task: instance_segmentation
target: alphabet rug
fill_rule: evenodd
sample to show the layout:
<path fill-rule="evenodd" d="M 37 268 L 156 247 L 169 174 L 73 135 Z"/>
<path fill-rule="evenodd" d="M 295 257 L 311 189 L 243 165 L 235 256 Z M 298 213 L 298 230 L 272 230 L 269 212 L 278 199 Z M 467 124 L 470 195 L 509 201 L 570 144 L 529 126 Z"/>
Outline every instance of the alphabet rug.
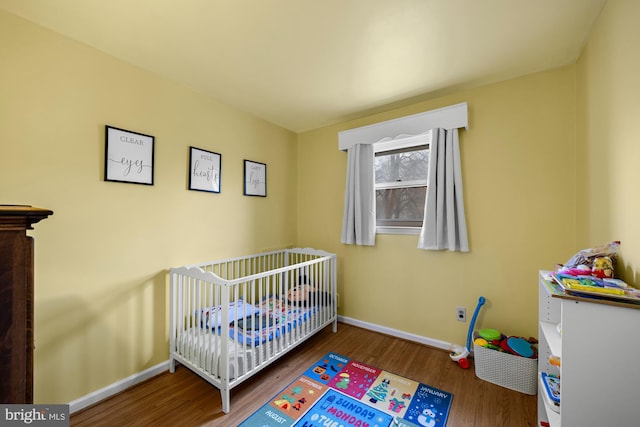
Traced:
<path fill-rule="evenodd" d="M 341 427 L 442 427 L 446 425 L 453 398 L 452 394 L 398 375 L 376 368 L 335 353 L 329 353 L 239 425 L 243 427 L 318 427 L 322 426 Z"/>

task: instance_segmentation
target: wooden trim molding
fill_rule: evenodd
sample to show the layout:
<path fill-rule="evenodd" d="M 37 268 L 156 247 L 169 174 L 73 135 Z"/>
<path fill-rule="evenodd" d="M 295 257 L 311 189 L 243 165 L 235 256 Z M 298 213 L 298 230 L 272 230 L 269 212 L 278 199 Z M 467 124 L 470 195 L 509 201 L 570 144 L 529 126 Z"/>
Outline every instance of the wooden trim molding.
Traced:
<path fill-rule="evenodd" d="M 21 205 L 0 205 L 0 228 L 6 230 L 10 229 L 15 230 L 33 229 L 32 225 L 44 219 L 53 214 L 52 210 L 31 207 L 33 206 Z"/>

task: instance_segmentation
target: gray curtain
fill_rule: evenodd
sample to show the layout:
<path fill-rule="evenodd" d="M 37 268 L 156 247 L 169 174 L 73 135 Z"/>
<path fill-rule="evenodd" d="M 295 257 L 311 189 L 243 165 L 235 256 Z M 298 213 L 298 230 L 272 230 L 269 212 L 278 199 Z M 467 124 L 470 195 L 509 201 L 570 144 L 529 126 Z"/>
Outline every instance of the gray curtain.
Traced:
<path fill-rule="evenodd" d="M 429 170 L 429 180 L 425 203 L 425 215 L 422 229 L 419 237 L 418 248 L 428 250 L 444 250 L 468 252 L 469 248 L 463 198 L 462 178 L 458 134 L 458 129 L 440 129 L 433 129 L 432 141 L 430 145 Z"/>
<path fill-rule="evenodd" d="M 374 155 L 373 146 L 369 144 L 357 144 L 348 149 L 348 159 L 342 234 L 341 241 L 346 244 L 367 245 L 374 245 L 376 228 L 375 197 Z"/>

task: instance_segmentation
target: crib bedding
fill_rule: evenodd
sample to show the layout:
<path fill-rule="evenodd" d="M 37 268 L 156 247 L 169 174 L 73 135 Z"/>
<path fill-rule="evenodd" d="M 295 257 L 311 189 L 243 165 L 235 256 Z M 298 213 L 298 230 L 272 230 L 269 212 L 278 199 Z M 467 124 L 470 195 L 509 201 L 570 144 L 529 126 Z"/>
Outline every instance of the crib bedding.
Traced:
<path fill-rule="evenodd" d="M 222 306 L 214 306 L 196 312 L 195 314 L 199 321 L 200 326 L 204 328 L 212 328 L 215 332 L 215 328 L 220 334 L 222 321 Z M 231 324 L 241 319 L 252 316 L 258 313 L 259 309 L 253 305 L 244 301 L 243 299 L 238 299 L 237 301 L 233 301 L 228 304 L 229 310 L 229 317 Z"/>
<path fill-rule="evenodd" d="M 274 347 L 281 349 L 285 347 L 288 340 L 286 332 L 295 333 L 295 329 L 307 322 L 314 322 L 324 312 L 324 306 L 318 309 L 310 308 L 301 309 L 277 302 L 266 301 L 256 306 L 256 316 L 261 316 L 269 310 L 273 313 L 279 313 L 277 320 L 273 320 L 269 327 L 266 323 L 258 324 L 259 330 L 245 332 L 238 327 L 238 334 L 234 333 L 235 324 L 229 330 L 227 357 L 230 363 L 229 379 L 233 379 L 255 366 L 259 357 L 258 351 L 272 352 Z M 213 325 L 212 333 L 207 333 L 206 325 L 202 324 L 184 331 L 176 341 L 177 352 L 183 356 L 188 357 L 196 367 L 211 372 L 221 372 L 221 364 L 226 360 L 222 355 L 221 333 L 220 325 Z"/>
<path fill-rule="evenodd" d="M 229 330 L 229 338 L 242 344 L 258 346 L 272 340 L 276 339 L 307 321 L 308 318 L 316 312 L 318 308 L 292 305 L 286 300 L 272 296 L 265 299 L 258 304 L 254 305 L 241 300 L 230 303 L 229 308 L 230 325 Z M 211 328 L 212 332 L 220 334 L 221 330 L 220 306 L 206 308 L 198 314 L 201 320 L 200 325 L 204 328 Z"/>

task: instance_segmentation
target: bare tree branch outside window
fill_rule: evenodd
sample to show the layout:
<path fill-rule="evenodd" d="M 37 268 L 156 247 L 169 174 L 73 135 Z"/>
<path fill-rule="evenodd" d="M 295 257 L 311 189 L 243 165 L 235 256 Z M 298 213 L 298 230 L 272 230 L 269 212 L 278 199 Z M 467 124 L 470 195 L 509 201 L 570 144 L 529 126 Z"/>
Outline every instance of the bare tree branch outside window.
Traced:
<path fill-rule="evenodd" d="M 377 153 L 375 162 L 376 200 L 377 219 L 378 225 L 415 226 L 421 226 L 424 214 L 424 205 L 429 165 L 428 164 L 429 151 L 427 146 L 419 146 L 406 149 Z"/>

